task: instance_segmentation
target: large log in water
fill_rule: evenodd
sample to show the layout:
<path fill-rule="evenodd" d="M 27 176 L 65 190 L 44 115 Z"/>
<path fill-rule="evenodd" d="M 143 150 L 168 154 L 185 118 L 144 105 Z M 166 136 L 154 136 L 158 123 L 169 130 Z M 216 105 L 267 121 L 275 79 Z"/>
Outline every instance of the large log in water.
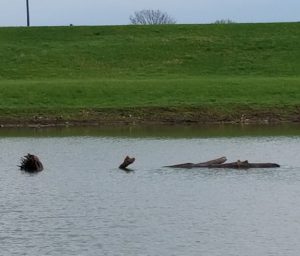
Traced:
<path fill-rule="evenodd" d="M 225 163 L 227 159 L 225 158 L 227 157 L 222 157 L 220 158 L 214 159 L 209 161 L 195 164 L 193 163 L 186 163 L 167 166 L 165 167 L 179 168 L 183 168 L 187 169 L 194 168 L 228 168 L 239 169 L 260 168 L 274 168 L 279 167 L 281 166 L 275 163 L 250 163 L 246 160 L 247 161 L 243 161 L 237 160 L 239 161 L 229 163 Z"/>
<path fill-rule="evenodd" d="M 43 165 L 37 156 L 30 154 L 28 154 L 22 158 L 21 161 L 20 169 L 29 172 L 38 172 L 43 170 Z"/>

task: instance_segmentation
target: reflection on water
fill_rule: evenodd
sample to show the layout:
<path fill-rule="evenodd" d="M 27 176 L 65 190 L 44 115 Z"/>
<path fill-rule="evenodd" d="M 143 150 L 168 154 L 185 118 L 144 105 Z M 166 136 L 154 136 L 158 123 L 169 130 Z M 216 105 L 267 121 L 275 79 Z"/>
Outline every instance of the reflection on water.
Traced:
<path fill-rule="evenodd" d="M 80 136 L 80 130 L 62 130 L 58 132 L 37 130 L 27 130 L 23 135 L 12 133 L 5 137 L 3 130 L 0 139 L 0 217 L 0 247 L 1 255 L 195 255 L 299 255 L 300 223 L 300 159 L 298 155 L 300 151 L 300 136 L 293 129 L 278 136 L 263 134 L 265 136 L 253 136 L 257 133 L 241 132 L 238 136 L 230 137 L 230 132 L 221 136 L 220 127 L 218 137 L 205 132 L 207 129 L 187 127 L 180 136 L 179 127 L 169 133 L 167 128 L 161 132 L 124 129 L 124 133 L 118 134 L 114 131 L 93 129 L 84 131 Z M 231 161 L 248 159 L 253 162 L 278 162 L 282 168 L 241 170 L 198 169 L 186 170 L 166 168 L 162 166 L 184 162 L 200 162 L 224 155 Z M 43 162 L 46 170 L 36 175 L 28 175 L 17 170 L 18 160 L 28 152 L 37 154 Z M 133 172 L 127 173 L 117 168 L 127 154 L 136 157 L 136 161 L 132 166 Z M 230 128 L 231 132 L 237 128 Z"/>

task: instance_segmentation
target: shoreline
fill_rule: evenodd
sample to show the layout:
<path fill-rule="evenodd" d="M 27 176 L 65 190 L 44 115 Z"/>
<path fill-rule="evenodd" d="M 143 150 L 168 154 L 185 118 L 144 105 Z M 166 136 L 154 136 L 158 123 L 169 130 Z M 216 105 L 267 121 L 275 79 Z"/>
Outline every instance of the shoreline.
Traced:
<path fill-rule="evenodd" d="M 15 114 L 12 116 L 0 115 L 0 128 L 23 128 L 30 127 L 34 128 L 51 127 L 101 126 L 122 125 L 187 125 L 192 124 L 196 125 L 223 124 L 271 124 L 294 123 L 300 123 L 300 107 L 296 107 L 292 109 L 276 108 L 253 109 L 249 108 L 234 108 L 229 111 L 224 111 L 221 109 L 189 107 L 188 108 L 168 107 L 153 107 L 149 108 L 133 108 L 119 109 L 83 110 L 76 112 L 69 113 L 65 115 L 58 115 L 45 113 Z"/>

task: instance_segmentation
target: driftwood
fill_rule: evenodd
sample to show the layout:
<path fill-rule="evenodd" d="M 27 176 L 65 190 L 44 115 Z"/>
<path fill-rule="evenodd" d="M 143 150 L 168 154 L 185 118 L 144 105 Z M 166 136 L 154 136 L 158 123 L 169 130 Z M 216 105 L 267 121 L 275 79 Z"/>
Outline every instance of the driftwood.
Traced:
<path fill-rule="evenodd" d="M 229 163 L 225 163 L 227 159 L 225 158 L 227 157 L 223 157 L 215 159 L 209 161 L 196 164 L 192 163 L 186 163 L 168 166 L 165 167 L 180 168 L 188 168 L 186 169 L 195 168 L 228 168 L 239 169 L 260 168 L 274 168 L 279 167 L 281 166 L 275 163 L 250 163 L 246 160 L 247 161 L 243 161 L 237 160 L 239 161 Z"/>
<path fill-rule="evenodd" d="M 135 161 L 135 158 L 131 158 L 128 156 L 126 156 L 123 162 L 119 167 L 120 169 L 125 170 L 130 170 L 126 168 Z"/>
<path fill-rule="evenodd" d="M 43 170 L 43 165 L 37 156 L 30 154 L 28 154 L 22 158 L 21 161 L 20 169 L 29 172 L 38 172 Z"/>
<path fill-rule="evenodd" d="M 212 165 L 217 165 L 225 163 L 227 160 L 227 158 L 225 157 L 219 157 L 221 158 L 214 159 L 206 162 L 196 163 L 186 163 L 173 165 L 169 166 L 165 166 L 167 167 L 178 168 L 195 168 L 208 167 Z"/>

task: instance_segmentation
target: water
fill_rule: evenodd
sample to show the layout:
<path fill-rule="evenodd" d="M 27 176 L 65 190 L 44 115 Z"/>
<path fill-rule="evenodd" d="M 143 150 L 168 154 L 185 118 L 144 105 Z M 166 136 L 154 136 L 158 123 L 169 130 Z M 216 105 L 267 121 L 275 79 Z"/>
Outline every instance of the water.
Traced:
<path fill-rule="evenodd" d="M 214 136 L 188 135 L 186 128 L 180 137 L 180 132 L 156 134 L 151 132 L 146 136 L 131 130 L 120 134 L 83 132 L 84 136 L 74 130 L 54 132 L 44 131 L 2 132 L 0 139 L 0 249 L 1 255 L 171 255 L 207 255 L 211 256 L 248 255 L 298 255 L 300 250 L 300 157 L 300 136 L 294 133 L 259 136 L 255 133 L 240 134 L 236 137 L 225 135 Z M 186 170 L 166 168 L 162 166 L 179 163 L 206 161 L 223 155 L 227 156 L 228 161 L 243 160 L 247 159 L 252 162 L 275 162 L 281 164 L 281 168 L 271 169 L 233 170 L 201 169 Z M 20 157 L 29 152 L 38 154 L 46 169 L 34 176 L 20 172 L 17 167 Z M 133 172 L 125 172 L 117 168 L 127 154 L 136 157 L 136 161 L 132 166 Z"/>

